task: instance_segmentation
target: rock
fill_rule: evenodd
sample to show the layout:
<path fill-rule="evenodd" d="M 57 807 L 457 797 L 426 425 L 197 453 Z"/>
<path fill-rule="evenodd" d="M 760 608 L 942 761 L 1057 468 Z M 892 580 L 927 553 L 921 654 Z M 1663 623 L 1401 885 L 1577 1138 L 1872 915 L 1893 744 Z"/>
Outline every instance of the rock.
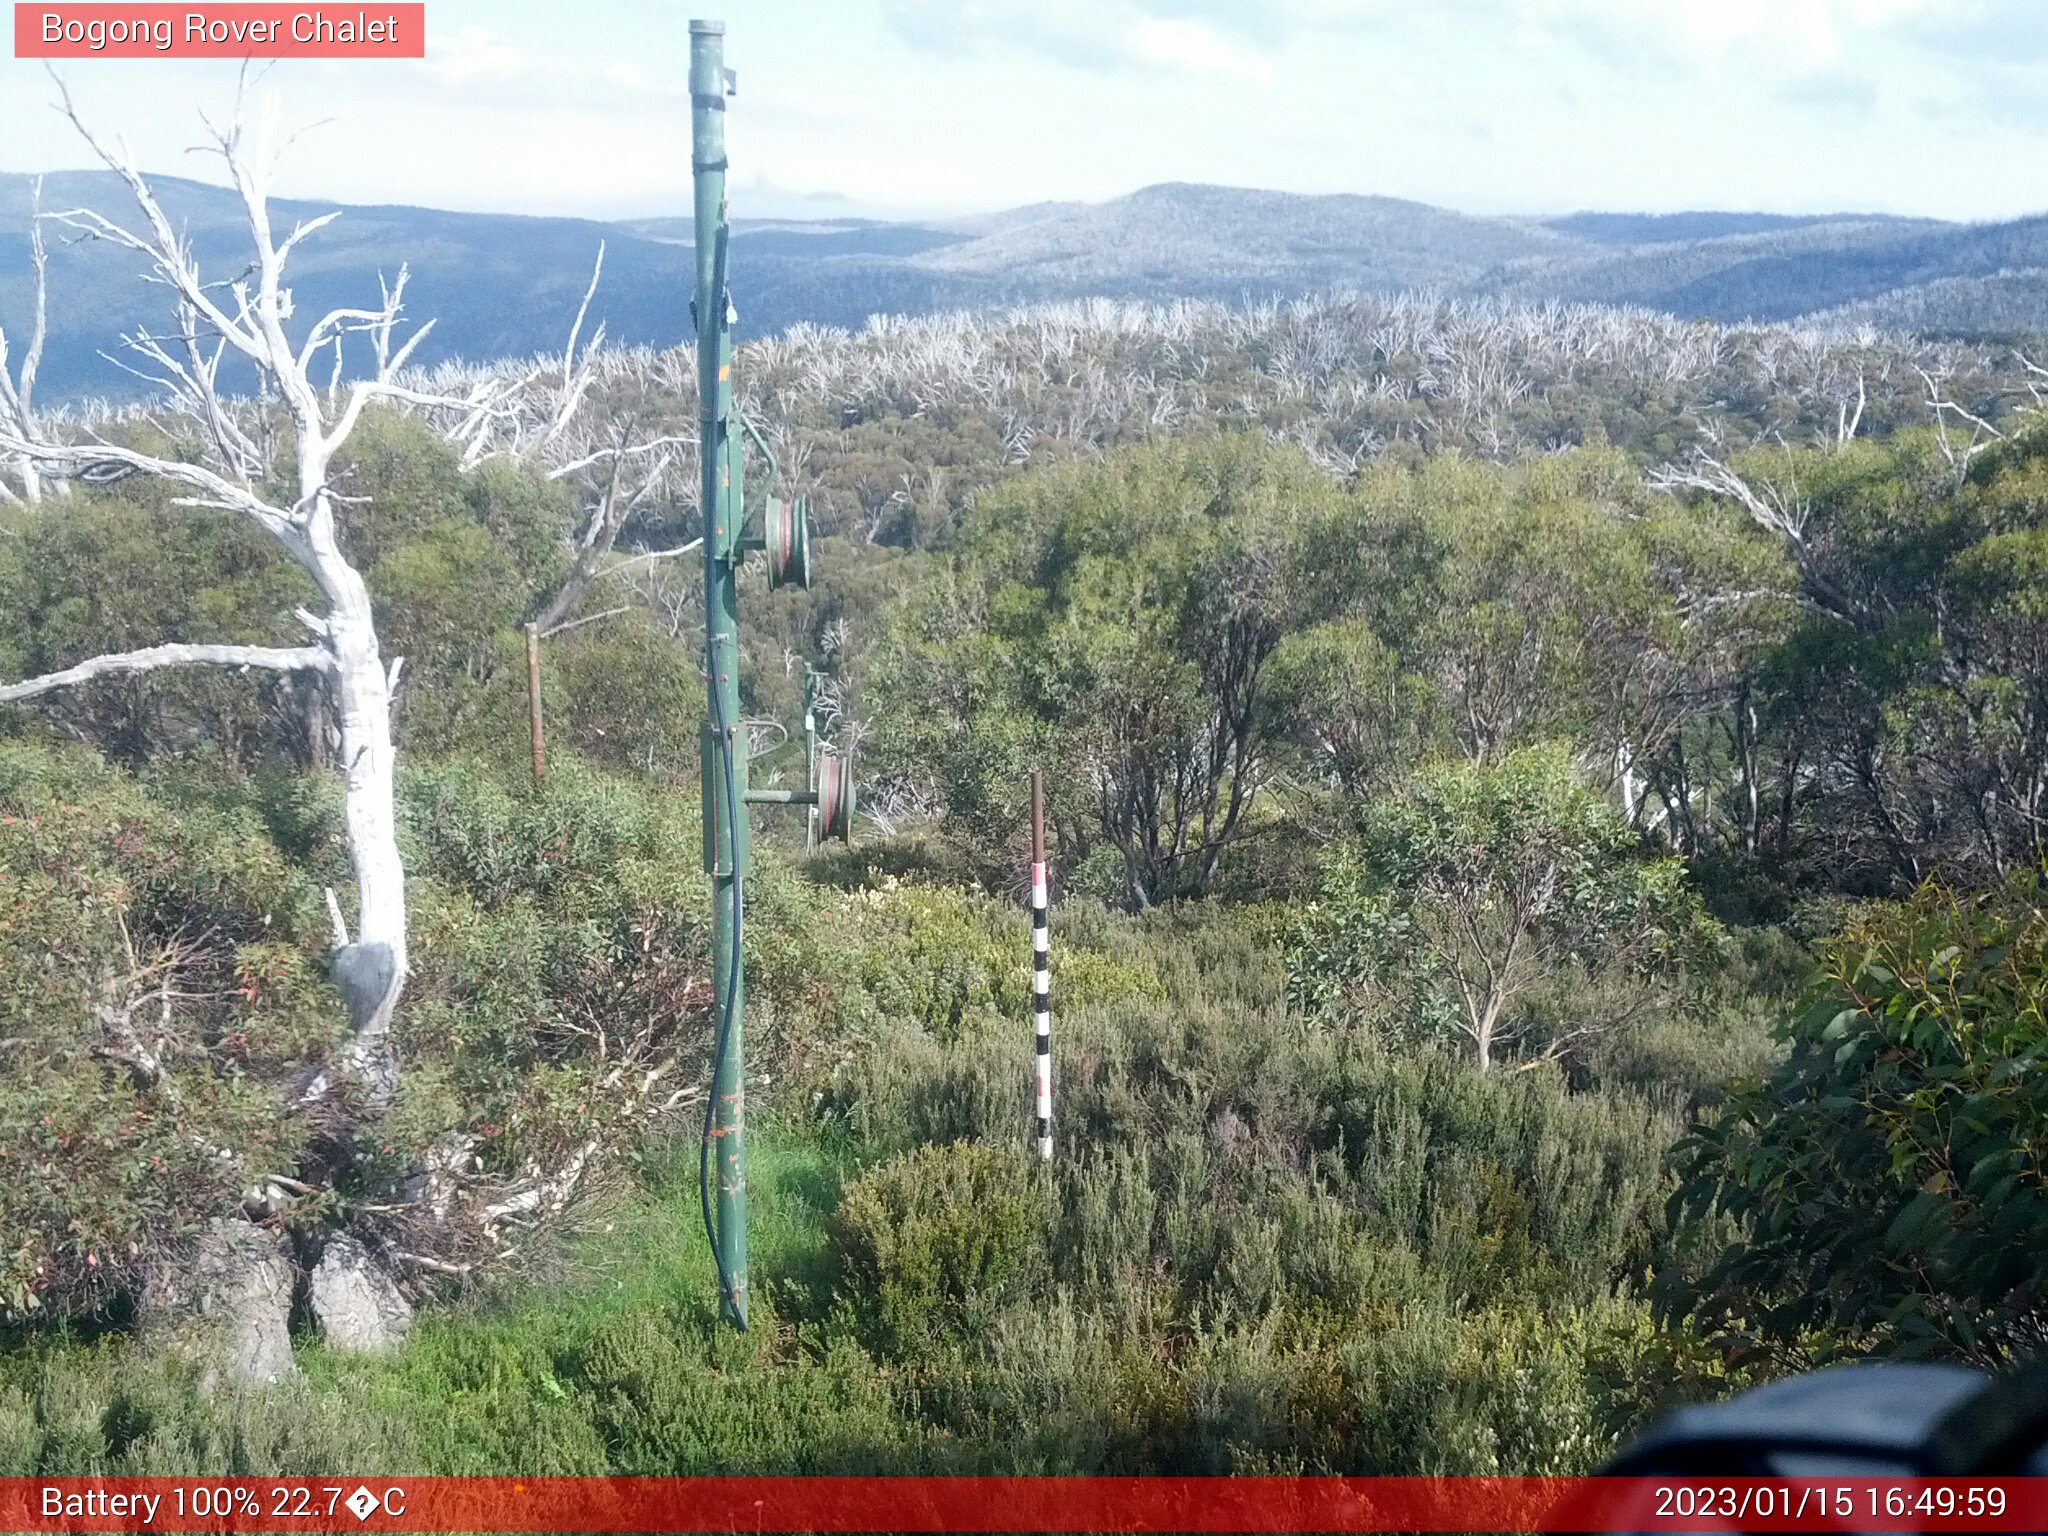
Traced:
<path fill-rule="evenodd" d="M 139 1296 L 139 1320 L 143 1337 L 202 1365 L 208 1384 L 259 1385 L 278 1381 L 294 1372 L 289 1326 L 296 1274 L 283 1239 L 276 1232 L 234 1218 L 216 1218 L 178 1252 L 150 1267 Z"/>
<path fill-rule="evenodd" d="M 311 1306 L 328 1344 L 336 1350 L 355 1353 L 382 1353 L 397 1347 L 409 1332 L 414 1310 L 389 1274 L 376 1264 L 362 1244 L 345 1234 L 328 1239 L 310 1278 Z"/>

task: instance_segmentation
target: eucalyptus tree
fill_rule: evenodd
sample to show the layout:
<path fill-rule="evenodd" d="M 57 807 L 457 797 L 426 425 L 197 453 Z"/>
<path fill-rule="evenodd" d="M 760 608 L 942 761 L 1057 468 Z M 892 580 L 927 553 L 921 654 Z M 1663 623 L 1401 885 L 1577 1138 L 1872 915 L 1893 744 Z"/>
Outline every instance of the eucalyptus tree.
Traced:
<path fill-rule="evenodd" d="M 1294 985 L 1305 1002 L 1327 1011 L 1370 1010 L 1377 1002 L 1408 1028 L 1436 1029 L 1465 1038 L 1477 1070 L 1522 1069 L 1574 1054 L 1591 1039 L 1635 1019 L 1656 997 L 1647 982 L 1694 956 L 1716 931 L 1689 889 L 1681 861 L 1646 850 L 1611 804 L 1583 780 L 1565 749 L 1541 746 L 1513 751 L 1493 765 L 1446 761 L 1415 773 L 1398 793 L 1367 804 L 1355 834 L 1339 843 L 1326 863 L 1321 891 L 1300 922 L 1290 946 Z M 1568 1023 L 1541 1032 L 1527 1005 L 1539 989 L 1561 983 L 1572 986 Z"/>

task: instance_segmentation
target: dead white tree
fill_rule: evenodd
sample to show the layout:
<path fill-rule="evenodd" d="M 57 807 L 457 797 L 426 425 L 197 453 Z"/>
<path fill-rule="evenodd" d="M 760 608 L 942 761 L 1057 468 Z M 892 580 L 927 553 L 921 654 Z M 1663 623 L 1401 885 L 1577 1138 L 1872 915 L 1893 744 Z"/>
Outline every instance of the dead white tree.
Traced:
<path fill-rule="evenodd" d="M 1811 539 L 1812 505 L 1800 487 L 1796 467 L 1788 454 L 1783 470 L 1774 474 L 1744 474 L 1707 450 L 1699 450 L 1686 465 L 1663 465 L 1647 478 L 1650 488 L 1669 494 L 1692 491 L 1733 502 L 1743 510 L 1757 527 L 1781 540 L 1799 575 L 1804 600 L 1811 606 L 1845 622 L 1862 626 L 1868 617 L 1861 602 L 1832 578 Z"/>
<path fill-rule="evenodd" d="M 1923 383 L 1936 434 L 1937 444 L 1959 487 L 1966 478 L 1971 465 L 1979 455 L 2005 439 L 2005 435 L 1989 422 L 1946 395 L 1944 389 L 1955 371 L 1952 364 L 1943 363 L 1934 371 L 1916 365 L 1914 370 Z M 1951 418 L 1970 427 L 1970 437 L 1964 442 L 1949 428 Z"/>
<path fill-rule="evenodd" d="M 10 376 L 10 348 L 4 327 L 0 327 L 0 430 L 31 442 L 44 442 L 33 408 L 34 393 L 47 333 L 47 257 L 41 205 L 42 180 L 39 176 L 31 183 L 29 229 L 32 281 L 32 306 L 28 340 L 16 375 Z M 44 481 L 34 458 L 17 454 L 12 461 L 22 487 L 18 493 L 0 478 L 0 500 L 39 503 Z"/>
<path fill-rule="evenodd" d="M 406 276 L 386 286 L 378 308 L 340 308 L 313 320 L 296 341 L 287 333 L 295 312 L 285 269 L 294 250 L 338 214 L 301 222 L 280 240 L 271 225 L 268 188 L 275 160 L 277 100 L 267 100 L 253 139 L 245 128 L 242 96 L 226 128 L 207 127 L 243 205 L 254 250 L 251 266 L 226 282 L 209 281 L 122 142 L 105 143 L 84 126 L 60 80 L 61 107 L 90 148 L 124 182 L 142 219 L 133 229 L 85 207 L 49 215 L 55 222 L 140 255 L 149 280 L 169 289 L 178 326 L 167 338 L 141 332 L 124 339 L 144 373 L 205 430 L 200 461 L 184 462 L 101 441 L 59 442 L 0 421 L 0 452 L 23 459 L 47 477 L 101 481 L 139 473 L 169 480 L 187 491 L 179 504 L 237 511 L 258 525 L 311 576 L 325 611 L 297 613 L 313 643 L 294 647 L 170 644 L 94 658 L 70 668 L 0 687 L 0 702 L 23 700 L 98 677 L 198 664 L 317 673 L 327 684 L 339 723 L 347 841 L 357 885 L 356 933 L 351 942 L 338 903 L 330 902 L 336 945 L 331 969 L 348 1005 L 354 1034 L 343 1060 L 374 1105 L 390 1101 L 398 1078 L 389 1029 L 407 970 L 406 890 L 396 834 L 391 699 L 402 661 L 382 657 L 366 582 L 342 549 L 336 516 L 350 502 L 333 484 L 332 466 L 371 403 L 392 400 L 441 420 L 450 436 L 474 444 L 503 407 L 506 384 L 488 380 L 467 398 L 432 395 L 399 381 L 431 323 L 398 340 Z M 271 452 L 263 408 L 239 404 L 225 395 L 220 375 L 224 359 L 253 371 L 263 400 L 280 407 L 293 452 Z M 367 338 L 374 358 L 369 377 L 322 391 L 310 379 L 317 360 L 352 336 Z"/>
<path fill-rule="evenodd" d="M 1844 385 L 1838 389 L 1836 396 L 1837 416 L 1834 445 L 1837 449 L 1846 448 L 1856 435 L 1867 404 L 1867 391 L 1863 370 L 1858 367 L 1855 377 L 1855 398 L 1852 410 Z"/>
<path fill-rule="evenodd" d="M 562 356 L 560 393 L 548 410 L 545 427 L 534 436 L 532 452 L 549 465 L 549 478 L 578 487 L 584 510 L 568 573 L 525 625 L 529 714 L 533 771 L 537 782 L 546 776 L 541 645 L 550 636 L 629 612 L 630 605 L 572 618 L 591 584 L 643 563 L 658 561 L 701 547 L 701 539 L 666 550 L 644 551 L 619 564 L 607 566 L 620 535 L 636 516 L 663 495 L 677 496 L 684 478 L 672 473 L 697 440 L 694 433 L 657 434 L 636 442 L 638 423 L 616 419 L 602 426 L 580 417 L 580 409 L 598 381 L 605 327 L 600 322 L 580 356 L 577 344 L 601 279 L 604 251 L 602 244 Z"/>
<path fill-rule="evenodd" d="M 641 552 L 615 565 L 608 565 L 621 532 L 662 494 L 677 495 L 681 489 L 675 468 L 695 447 L 695 435 L 663 435 L 634 443 L 631 423 L 614 424 L 610 441 L 550 470 L 550 478 L 580 482 L 585 492 L 585 507 L 570 572 L 536 615 L 530 627 L 544 638 L 573 621 L 570 616 L 592 582 L 634 564 L 672 557 L 700 547 L 701 541 L 691 541 L 667 550 Z"/>

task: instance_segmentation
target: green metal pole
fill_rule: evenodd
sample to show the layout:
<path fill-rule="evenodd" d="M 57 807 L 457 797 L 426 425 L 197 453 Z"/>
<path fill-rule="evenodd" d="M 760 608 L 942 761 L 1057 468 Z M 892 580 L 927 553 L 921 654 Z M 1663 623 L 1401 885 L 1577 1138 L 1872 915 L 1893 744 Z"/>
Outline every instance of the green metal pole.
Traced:
<path fill-rule="evenodd" d="M 694 19 L 690 24 L 701 487 L 705 562 L 708 713 L 702 751 L 706 866 L 712 880 L 714 1023 L 717 1050 L 707 1125 L 706 1167 L 716 1192 L 710 1202 L 723 1314 L 737 1329 L 747 1327 L 747 1252 L 744 1144 L 744 974 L 741 953 L 742 885 L 748 862 L 748 824 L 744 806 L 746 745 L 741 726 L 736 601 L 741 513 L 730 482 L 732 398 L 730 329 L 724 279 L 727 235 L 725 113 L 728 80 L 723 61 L 724 23 Z"/>

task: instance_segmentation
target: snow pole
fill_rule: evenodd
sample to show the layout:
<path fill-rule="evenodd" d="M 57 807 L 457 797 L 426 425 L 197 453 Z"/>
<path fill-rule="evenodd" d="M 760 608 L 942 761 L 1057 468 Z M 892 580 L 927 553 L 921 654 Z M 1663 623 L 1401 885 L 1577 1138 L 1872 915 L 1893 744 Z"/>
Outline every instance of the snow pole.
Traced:
<path fill-rule="evenodd" d="M 1042 770 L 1033 770 L 1031 785 L 1032 826 L 1031 877 L 1034 1037 L 1034 1082 L 1037 1142 L 1040 1158 L 1049 1161 L 1053 1153 L 1051 1027 L 1049 960 L 1049 888 L 1046 859 Z"/>

